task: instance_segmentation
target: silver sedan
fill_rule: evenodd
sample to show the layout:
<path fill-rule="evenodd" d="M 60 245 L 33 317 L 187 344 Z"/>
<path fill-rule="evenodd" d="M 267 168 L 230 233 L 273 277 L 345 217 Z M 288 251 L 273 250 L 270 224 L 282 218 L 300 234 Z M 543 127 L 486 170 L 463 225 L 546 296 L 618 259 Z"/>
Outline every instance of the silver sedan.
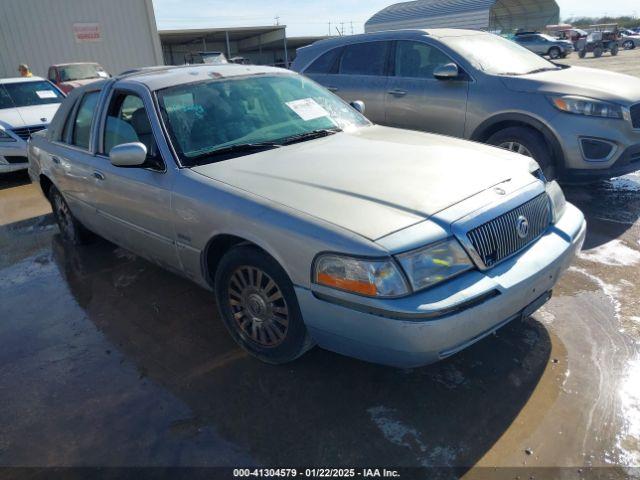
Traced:
<path fill-rule="evenodd" d="M 30 174 L 51 202 L 63 236 L 72 243 L 86 242 L 94 232 L 215 292 L 220 315 L 233 338 L 250 353 L 269 363 L 292 361 L 314 345 L 370 361 L 399 366 L 421 366 L 452 355 L 510 321 L 531 314 L 548 299 L 552 288 L 582 245 L 586 228 L 582 212 L 566 202 L 556 182 L 547 182 L 536 163 L 529 158 L 500 149 L 451 138 L 373 125 L 361 115 L 362 103 L 351 106 L 303 76 L 275 68 L 225 65 L 144 70 L 73 90 L 46 132 L 35 135 L 29 145 Z"/>

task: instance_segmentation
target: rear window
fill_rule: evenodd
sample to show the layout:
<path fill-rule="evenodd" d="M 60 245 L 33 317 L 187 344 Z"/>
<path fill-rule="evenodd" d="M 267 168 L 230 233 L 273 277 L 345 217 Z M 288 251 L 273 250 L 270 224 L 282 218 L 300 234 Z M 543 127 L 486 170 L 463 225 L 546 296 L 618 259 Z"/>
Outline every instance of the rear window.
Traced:
<path fill-rule="evenodd" d="M 55 103 L 60 103 L 64 96 L 50 82 L 42 80 L 43 81 L 32 81 L 0 84 L 0 109 L 22 107 Z"/>
<path fill-rule="evenodd" d="M 366 75 L 381 76 L 385 74 L 385 68 L 389 46 L 389 42 L 370 42 L 366 43 L 355 44 L 346 46 L 340 62 L 340 73 L 348 75 Z"/>
<path fill-rule="evenodd" d="M 331 72 L 342 49 L 340 48 L 336 48 L 327 52 L 322 55 L 311 64 L 305 71 L 305 73 L 316 74 L 327 74 Z"/>

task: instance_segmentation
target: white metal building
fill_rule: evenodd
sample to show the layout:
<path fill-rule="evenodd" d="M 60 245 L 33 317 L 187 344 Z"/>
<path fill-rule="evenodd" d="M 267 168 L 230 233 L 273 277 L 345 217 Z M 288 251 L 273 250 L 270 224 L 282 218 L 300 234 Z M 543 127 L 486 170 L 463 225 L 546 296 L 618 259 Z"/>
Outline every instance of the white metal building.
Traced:
<path fill-rule="evenodd" d="M 114 74 L 136 67 L 163 64 L 162 52 L 151 0 L 0 0 L 0 78 L 17 76 L 18 64 L 27 63 L 35 75 L 46 76 L 50 64 L 85 61 L 99 62 L 107 71 Z"/>
<path fill-rule="evenodd" d="M 365 32 L 412 28 L 462 28 L 501 32 L 505 33 L 520 30 L 542 30 L 546 25 L 559 23 L 559 7 L 555 0 L 415 0 L 391 5 L 372 16 L 365 24 Z"/>

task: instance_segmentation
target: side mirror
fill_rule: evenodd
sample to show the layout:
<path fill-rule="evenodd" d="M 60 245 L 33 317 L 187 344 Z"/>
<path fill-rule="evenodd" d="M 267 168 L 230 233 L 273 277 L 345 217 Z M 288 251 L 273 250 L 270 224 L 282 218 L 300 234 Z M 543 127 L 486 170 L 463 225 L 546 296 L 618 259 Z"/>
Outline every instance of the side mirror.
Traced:
<path fill-rule="evenodd" d="M 357 100 L 350 103 L 350 104 L 355 110 L 364 115 L 365 111 L 365 106 L 364 102 L 360 100 Z"/>
<path fill-rule="evenodd" d="M 147 148 L 142 142 L 132 142 L 118 145 L 112 148 L 109 154 L 109 158 L 112 165 L 119 167 L 140 167 L 145 163 L 147 156 Z"/>
<path fill-rule="evenodd" d="M 457 78 L 460 74 L 458 66 L 454 63 L 447 63 L 449 64 L 440 65 L 434 69 L 433 75 L 436 79 L 441 80 L 448 80 Z"/>

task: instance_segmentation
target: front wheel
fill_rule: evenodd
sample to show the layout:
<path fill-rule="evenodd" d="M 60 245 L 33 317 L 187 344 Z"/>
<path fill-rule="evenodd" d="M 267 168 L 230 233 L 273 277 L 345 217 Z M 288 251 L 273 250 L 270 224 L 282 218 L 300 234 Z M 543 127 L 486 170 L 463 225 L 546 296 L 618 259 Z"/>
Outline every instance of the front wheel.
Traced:
<path fill-rule="evenodd" d="M 519 154 L 533 158 L 540 166 L 546 178 L 550 180 L 554 179 L 556 175 L 554 162 L 548 145 L 543 135 L 535 129 L 528 127 L 509 127 L 495 133 L 488 139 L 487 143 Z"/>
<path fill-rule="evenodd" d="M 250 354 L 268 363 L 281 364 L 289 362 L 297 358 L 313 346 L 304 324 L 292 283 L 283 268 L 271 257 L 251 245 L 232 248 L 221 260 L 215 275 L 214 288 L 219 311 L 226 326 L 234 340 Z"/>
<path fill-rule="evenodd" d="M 549 55 L 550 59 L 557 59 L 561 56 L 561 52 L 559 48 L 557 47 L 551 47 L 548 52 L 548 57 Z"/>
<path fill-rule="evenodd" d="M 579 58 L 584 59 L 586 56 L 586 50 L 584 49 L 582 49 L 578 51 L 578 54 Z"/>
<path fill-rule="evenodd" d="M 92 235 L 90 231 L 79 222 L 72 213 L 67 203 L 60 192 L 55 186 L 51 186 L 49 192 L 49 199 L 51 203 L 54 217 L 64 240 L 75 245 L 82 245 L 88 243 L 91 239 Z"/>
<path fill-rule="evenodd" d="M 599 47 L 595 47 L 597 48 L 594 48 L 593 53 L 594 57 L 597 58 L 601 57 L 603 53 L 603 48 Z"/>
<path fill-rule="evenodd" d="M 635 45 L 633 41 L 628 40 L 623 43 L 623 49 L 628 50 L 635 48 Z"/>
<path fill-rule="evenodd" d="M 614 43 L 612 47 L 611 48 L 610 52 L 612 56 L 616 56 L 617 55 L 619 51 L 619 47 L 617 43 Z"/>

